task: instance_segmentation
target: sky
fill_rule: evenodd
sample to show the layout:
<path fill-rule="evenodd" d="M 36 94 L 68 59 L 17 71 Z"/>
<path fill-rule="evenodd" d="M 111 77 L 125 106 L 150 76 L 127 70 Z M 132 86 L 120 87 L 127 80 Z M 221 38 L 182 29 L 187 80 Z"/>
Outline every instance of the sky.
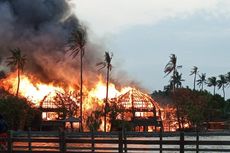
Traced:
<path fill-rule="evenodd" d="M 114 53 L 113 63 L 115 72 L 117 68 L 121 72 L 126 72 L 128 77 L 136 81 L 150 93 L 155 90 L 162 90 L 164 86 L 168 84 L 170 77 L 165 77 L 163 70 L 169 59 L 170 54 L 175 54 L 178 60 L 177 63 L 183 66 L 179 71 L 185 80 L 182 84 L 184 87 L 189 86 L 193 89 L 193 76 L 189 76 L 193 66 L 197 66 L 199 73 L 206 73 L 206 77 L 216 76 L 230 72 L 230 0 L 92 0 L 72 0 L 71 3 L 77 16 L 84 25 L 86 25 L 89 32 L 89 38 L 93 41 L 102 43 L 106 49 Z M 230 99 L 230 89 L 226 89 L 226 97 Z M 204 87 L 212 92 L 213 89 L 209 87 Z M 222 94 L 221 89 L 216 92 Z"/>

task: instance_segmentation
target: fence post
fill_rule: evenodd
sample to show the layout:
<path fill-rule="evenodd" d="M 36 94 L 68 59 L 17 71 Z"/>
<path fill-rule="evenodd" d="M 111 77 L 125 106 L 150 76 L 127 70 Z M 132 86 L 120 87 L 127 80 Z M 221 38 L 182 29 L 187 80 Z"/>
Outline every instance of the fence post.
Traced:
<path fill-rule="evenodd" d="M 119 153 L 123 153 L 123 144 L 122 140 L 123 142 L 122 137 L 122 131 L 119 131 L 118 136 L 119 139 L 118 150 Z"/>
<path fill-rule="evenodd" d="M 92 147 L 92 152 L 94 153 L 95 151 L 95 140 L 94 142 L 95 139 L 94 134 L 94 130 L 92 130 L 91 133 L 91 137 L 92 145 L 91 143 Z"/>
<path fill-rule="evenodd" d="M 184 132 L 180 132 L 180 153 L 184 153 Z"/>
<path fill-rule="evenodd" d="M 160 145 L 159 148 L 160 146 L 159 150 L 160 148 L 160 153 L 162 153 L 162 127 L 160 130 L 160 140 L 159 144 Z"/>
<path fill-rule="evenodd" d="M 60 152 L 65 153 L 66 152 L 66 148 L 65 135 L 65 131 L 64 131 L 61 129 L 59 129 L 59 146 Z"/>
<path fill-rule="evenodd" d="M 123 133 L 122 135 L 123 135 L 124 142 L 123 140 L 124 144 L 124 149 L 125 153 L 127 153 L 127 143 L 126 139 L 127 141 L 126 128 L 124 128 L 122 129 Z"/>
<path fill-rule="evenodd" d="M 29 128 L 28 131 L 28 149 L 31 153 L 32 150 L 31 141 L 31 128 Z"/>
<path fill-rule="evenodd" d="M 8 133 L 8 140 L 7 144 L 8 142 L 7 147 L 7 151 L 8 153 L 12 153 L 13 148 L 12 143 L 12 134 L 13 134 L 11 130 L 9 130 Z"/>
<path fill-rule="evenodd" d="M 196 135 L 196 153 L 199 153 L 199 132 L 197 130 Z"/>

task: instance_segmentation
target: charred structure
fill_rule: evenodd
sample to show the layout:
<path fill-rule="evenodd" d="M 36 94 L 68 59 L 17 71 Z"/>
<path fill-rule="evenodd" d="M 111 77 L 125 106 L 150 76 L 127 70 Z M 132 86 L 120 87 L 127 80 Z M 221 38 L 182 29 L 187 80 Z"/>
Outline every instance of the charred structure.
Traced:
<path fill-rule="evenodd" d="M 119 119 L 129 121 L 132 125 L 134 129 L 134 130 L 143 131 L 151 131 L 155 130 L 156 132 L 157 128 L 158 128 L 162 130 L 163 126 L 161 116 L 161 109 L 158 103 L 152 99 L 149 95 L 145 94 L 138 90 L 134 88 L 133 88 L 124 94 L 120 95 L 117 99 L 117 103 L 121 111 L 120 110 L 120 115 Z"/>

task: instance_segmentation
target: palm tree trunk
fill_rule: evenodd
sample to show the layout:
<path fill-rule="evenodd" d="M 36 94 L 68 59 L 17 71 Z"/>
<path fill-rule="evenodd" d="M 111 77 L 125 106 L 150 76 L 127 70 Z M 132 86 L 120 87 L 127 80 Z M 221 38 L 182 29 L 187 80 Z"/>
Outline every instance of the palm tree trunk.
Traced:
<path fill-rule="evenodd" d="M 109 64 L 107 67 L 107 76 L 106 80 L 107 78 L 106 83 L 106 97 L 105 101 L 104 114 L 104 130 L 106 133 L 106 117 L 107 111 L 108 99 L 109 85 Z"/>
<path fill-rule="evenodd" d="M 215 94 L 215 87 L 217 86 L 214 86 L 214 96 Z"/>
<path fill-rule="evenodd" d="M 175 90 L 175 72 L 176 72 L 174 67 L 173 74 L 173 93 Z"/>
<path fill-rule="evenodd" d="M 224 100 L 225 100 L 225 86 L 223 85 L 222 87 Z"/>
<path fill-rule="evenodd" d="M 83 97 L 82 93 L 83 95 L 83 49 L 81 49 L 80 54 L 80 131 L 83 131 L 83 124 L 82 126 L 83 122 L 83 112 L 82 114 L 83 110 L 83 100 L 82 95 Z"/>
<path fill-rule="evenodd" d="M 20 86 L 20 73 L 19 64 L 17 69 L 19 70 L 17 70 L 18 74 L 17 73 L 18 77 L 18 82 L 17 86 L 16 97 L 18 97 L 19 90 Z"/>
<path fill-rule="evenodd" d="M 203 81 L 202 83 L 202 92 L 203 90 Z"/>
<path fill-rule="evenodd" d="M 192 90 L 195 90 L 196 86 L 195 82 L 196 84 L 196 74 L 195 72 L 194 81 L 194 89 Z"/>

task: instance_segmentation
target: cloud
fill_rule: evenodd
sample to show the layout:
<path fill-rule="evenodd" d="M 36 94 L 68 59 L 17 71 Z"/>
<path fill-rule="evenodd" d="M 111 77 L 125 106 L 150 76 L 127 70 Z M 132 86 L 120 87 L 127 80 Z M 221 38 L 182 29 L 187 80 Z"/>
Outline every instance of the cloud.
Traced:
<path fill-rule="evenodd" d="M 185 18 L 193 15 L 198 12 L 203 12 L 209 14 L 213 16 L 221 15 L 230 13 L 230 2 L 226 0 L 92 0 L 71 0 L 75 5 L 75 11 L 77 15 L 82 21 L 87 23 L 90 28 L 97 34 L 101 36 L 105 34 L 121 32 L 121 31 L 136 25 L 153 25 L 165 20 L 175 18 Z"/>

